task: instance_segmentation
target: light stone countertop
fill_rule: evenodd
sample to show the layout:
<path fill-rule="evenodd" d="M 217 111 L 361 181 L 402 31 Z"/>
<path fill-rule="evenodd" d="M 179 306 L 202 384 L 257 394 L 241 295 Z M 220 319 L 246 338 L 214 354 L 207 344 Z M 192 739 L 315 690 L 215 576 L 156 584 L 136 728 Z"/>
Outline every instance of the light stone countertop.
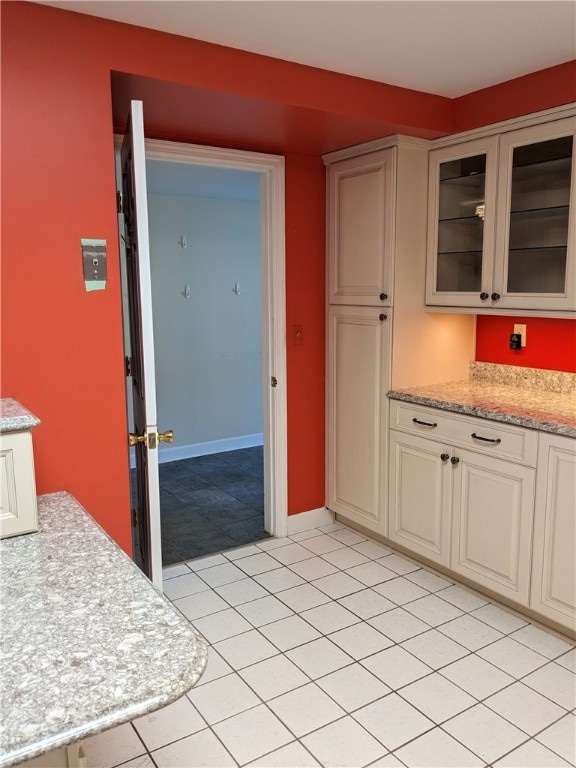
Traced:
<path fill-rule="evenodd" d="M 40 420 L 15 400 L 11 398 L 2 398 L 0 401 L 0 432 L 19 431 L 32 428 L 40 424 Z"/>
<path fill-rule="evenodd" d="M 39 532 L 0 540 L 0 768 L 5 768 L 159 709 L 182 696 L 199 680 L 207 662 L 206 642 L 95 522 L 72 496 L 63 492 L 38 497 Z"/>
<path fill-rule="evenodd" d="M 472 378 L 467 380 L 393 390 L 387 393 L 389 398 L 507 423 L 556 434 L 576 437 L 576 393 L 571 389 L 567 391 L 565 380 L 563 384 L 564 392 L 558 392 L 530 387 L 514 386 L 501 381 L 515 381 L 510 375 L 512 366 L 482 366 L 474 363 L 471 367 Z M 564 373 L 564 377 L 574 375 Z"/>

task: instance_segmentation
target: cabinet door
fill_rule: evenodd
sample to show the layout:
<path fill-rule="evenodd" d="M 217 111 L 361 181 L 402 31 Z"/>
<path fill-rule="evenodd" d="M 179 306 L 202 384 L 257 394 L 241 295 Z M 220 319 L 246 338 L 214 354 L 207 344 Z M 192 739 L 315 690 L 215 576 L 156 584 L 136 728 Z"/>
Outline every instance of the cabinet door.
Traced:
<path fill-rule="evenodd" d="M 541 434 L 537 470 L 534 527 L 533 562 L 530 607 L 574 631 L 576 626 L 576 440 L 566 437 Z"/>
<path fill-rule="evenodd" d="M 532 534 L 534 479 L 534 469 L 477 453 L 457 450 L 453 458 L 460 461 L 452 465 L 454 470 L 453 530 L 451 567 L 454 571 L 462 574 L 484 586 L 524 605 L 528 604 Z"/>
<path fill-rule="evenodd" d="M 497 136 L 436 150 L 430 152 L 429 177 L 429 196 L 426 303 L 432 305 L 480 307 L 491 304 L 495 220 Z"/>
<path fill-rule="evenodd" d="M 497 233 L 494 290 L 502 297 L 495 303 L 504 308 L 547 309 L 567 310 L 576 309 L 576 281 L 575 258 L 576 240 L 574 210 L 576 175 L 574 170 L 573 153 L 575 130 L 575 119 L 566 119 L 505 134 L 501 137 L 499 167 Z"/>
<path fill-rule="evenodd" d="M 389 355 L 390 315 L 369 307 L 343 307 L 331 306 L 329 312 L 327 417 L 327 506 L 333 511 L 374 530 L 380 530 L 385 523 L 385 506 L 386 496 L 383 486 L 386 467 L 387 419 L 386 392 L 389 388 Z"/>
<path fill-rule="evenodd" d="M 0 436 L 0 537 L 7 537 L 37 531 L 37 504 L 32 437 L 30 429 L 17 432 L 5 433 Z"/>
<path fill-rule="evenodd" d="M 328 167 L 328 229 L 327 233 L 329 268 L 329 303 L 355 305 L 389 306 L 391 302 L 391 269 L 394 238 L 394 189 L 396 149 L 391 148 L 378 152 L 337 162 Z"/>
<path fill-rule="evenodd" d="M 390 435 L 389 507 L 388 538 L 435 562 L 449 566 L 449 554 L 452 473 L 450 461 L 451 449 L 442 443 L 391 430 Z"/>
<path fill-rule="evenodd" d="M 33 759 L 18 764 L 20 768 L 87 768 L 86 756 L 83 749 L 82 742 L 78 742 L 68 746 L 53 750 Z"/>

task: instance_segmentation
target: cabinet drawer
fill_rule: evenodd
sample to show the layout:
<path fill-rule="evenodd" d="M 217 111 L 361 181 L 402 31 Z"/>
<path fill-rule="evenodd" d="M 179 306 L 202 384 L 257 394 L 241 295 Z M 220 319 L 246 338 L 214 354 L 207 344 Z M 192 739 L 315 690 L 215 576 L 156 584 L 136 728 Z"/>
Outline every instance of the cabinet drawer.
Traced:
<path fill-rule="evenodd" d="M 534 467 L 536 463 L 537 445 L 537 432 L 525 428 L 470 416 L 463 416 L 439 409 L 426 407 L 400 401 L 391 400 L 390 424 L 392 428 L 450 443 L 452 445 L 470 449 Z"/>

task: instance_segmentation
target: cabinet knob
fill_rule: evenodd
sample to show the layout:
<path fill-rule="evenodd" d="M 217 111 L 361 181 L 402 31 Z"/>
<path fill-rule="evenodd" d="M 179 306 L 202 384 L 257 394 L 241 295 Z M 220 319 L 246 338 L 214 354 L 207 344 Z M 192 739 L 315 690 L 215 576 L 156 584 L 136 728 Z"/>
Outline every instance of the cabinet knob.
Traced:
<path fill-rule="evenodd" d="M 445 453 L 442 453 L 440 456 L 441 460 L 444 462 L 448 461 L 449 457 L 449 454 Z"/>
<path fill-rule="evenodd" d="M 481 292 L 479 296 L 479 297 L 482 301 L 486 301 L 489 297 L 489 294 L 486 292 Z"/>
<path fill-rule="evenodd" d="M 451 462 L 453 465 L 457 465 L 460 461 L 461 460 L 457 457 L 453 457 L 451 458 Z"/>
<path fill-rule="evenodd" d="M 385 314 L 380 314 L 379 316 L 379 320 L 381 321 L 385 321 L 387 319 L 387 315 Z"/>
<path fill-rule="evenodd" d="M 384 293 L 380 293 L 379 297 L 381 301 L 384 301 L 388 299 L 388 294 Z"/>
<path fill-rule="evenodd" d="M 495 292 L 494 291 L 491 295 L 491 299 L 494 301 L 496 301 L 500 299 L 501 297 L 499 293 Z"/>

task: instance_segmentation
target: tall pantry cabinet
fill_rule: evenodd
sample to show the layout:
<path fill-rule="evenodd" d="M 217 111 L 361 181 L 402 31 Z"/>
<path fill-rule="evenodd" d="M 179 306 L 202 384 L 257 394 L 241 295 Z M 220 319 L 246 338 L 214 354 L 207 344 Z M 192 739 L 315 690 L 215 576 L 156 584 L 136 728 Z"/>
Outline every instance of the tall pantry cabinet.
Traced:
<path fill-rule="evenodd" d="M 387 536 L 388 389 L 466 378 L 473 352 L 473 318 L 465 316 L 429 314 L 424 310 L 428 160 L 427 141 L 397 136 L 324 155 L 327 171 L 327 467 L 326 506 L 351 524 Z"/>

